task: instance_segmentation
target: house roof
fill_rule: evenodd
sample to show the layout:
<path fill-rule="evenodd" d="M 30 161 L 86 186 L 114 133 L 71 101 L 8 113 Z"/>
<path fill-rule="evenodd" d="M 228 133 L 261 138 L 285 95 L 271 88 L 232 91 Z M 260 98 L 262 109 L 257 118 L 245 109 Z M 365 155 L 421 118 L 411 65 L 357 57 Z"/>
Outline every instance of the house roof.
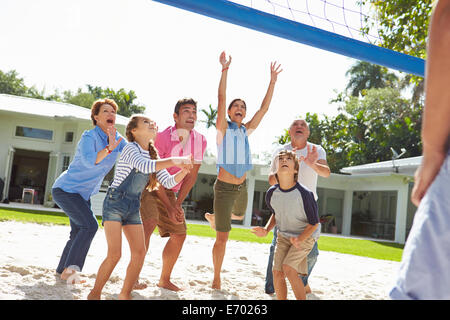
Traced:
<path fill-rule="evenodd" d="M 5 111 L 21 113 L 56 118 L 71 118 L 91 121 L 91 110 L 83 107 L 71 104 L 53 101 L 44 100 L 6 94 L 0 94 L 0 111 Z M 120 115 L 116 115 L 116 124 L 126 126 L 129 120 L 129 119 Z"/>
<path fill-rule="evenodd" d="M 422 155 L 417 157 L 413 157 L 401 159 L 378 162 L 355 166 L 342 168 L 340 172 L 355 175 L 375 173 L 386 173 L 390 172 L 410 174 L 414 172 L 422 162 Z"/>

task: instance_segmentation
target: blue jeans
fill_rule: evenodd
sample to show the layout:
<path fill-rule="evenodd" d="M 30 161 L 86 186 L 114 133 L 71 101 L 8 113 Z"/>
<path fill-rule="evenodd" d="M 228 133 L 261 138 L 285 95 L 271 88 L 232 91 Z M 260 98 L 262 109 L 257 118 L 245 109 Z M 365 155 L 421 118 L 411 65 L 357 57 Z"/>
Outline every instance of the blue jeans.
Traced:
<path fill-rule="evenodd" d="M 274 293 L 273 276 L 272 270 L 274 255 L 277 239 L 277 233 L 278 229 L 276 226 L 273 231 L 274 235 L 273 240 L 270 247 L 270 252 L 269 256 L 267 269 L 266 274 L 265 291 L 268 295 Z M 299 275 L 303 282 L 305 287 L 308 283 L 308 279 L 315 264 L 317 260 L 319 253 L 318 248 L 317 241 L 316 241 L 311 251 L 307 257 L 308 271 L 308 275 L 304 276 Z"/>
<path fill-rule="evenodd" d="M 68 193 L 59 188 L 52 188 L 52 196 L 57 205 L 63 210 L 65 214 L 69 217 L 71 230 L 69 239 L 66 244 L 61 256 L 59 263 L 56 270 L 57 273 L 62 273 L 64 269 L 70 266 L 75 266 L 79 269 L 76 271 L 81 271 L 84 265 L 85 259 L 89 250 L 92 241 L 98 229 L 98 222 L 91 209 L 90 200 L 86 201 L 79 193 Z"/>

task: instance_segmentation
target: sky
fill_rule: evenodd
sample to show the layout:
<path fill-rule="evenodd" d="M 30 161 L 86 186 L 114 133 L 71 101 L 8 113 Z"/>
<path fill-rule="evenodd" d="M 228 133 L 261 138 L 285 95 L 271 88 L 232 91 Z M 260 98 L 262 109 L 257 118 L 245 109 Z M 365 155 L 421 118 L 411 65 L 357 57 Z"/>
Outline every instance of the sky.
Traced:
<path fill-rule="evenodd" d="M 155 120 L 161 130 L 173 124 L 173 109 L 178 99 L 192 96 L 198 103 L 198 109 L 217 106 L 217 92 L 221 71 L 219 56 L 222 51 L 233 57 L 228 75 L 227 102 L 238 97 L 247 102 L 247 121 L 259 109 L 270 80 L 270 63 L 277 60 L 284 70 L 279 74 L 270 108 L 258 128 L 249 138 L 252 154 L 261 156 L 272 151 L 276 140 L 296 117 L 303 116 L 308 112 L 331 116 L 338 114 L 337 105 L 328 102 L 346 87 L 347 79 L 344 74 L 356 60 L 210 18 L 149 0 L 76 0 L 71 1 L 51 0 L 1 0 L 0 5 L 0 71 L 16 70 L 27 86 L 33 86 L 50 94 L 56 91 L 86 89 L 86 84 L 135 91 L 138 103 L 146 106 L 146 115 Z M 207 136 L 209 152 L 216 153 L 214 127 L 207 130 L 204 123 L 197 121 L 196 130 Z M 205 120 L 204 116 L 198 110 L 198 120 Z"/>

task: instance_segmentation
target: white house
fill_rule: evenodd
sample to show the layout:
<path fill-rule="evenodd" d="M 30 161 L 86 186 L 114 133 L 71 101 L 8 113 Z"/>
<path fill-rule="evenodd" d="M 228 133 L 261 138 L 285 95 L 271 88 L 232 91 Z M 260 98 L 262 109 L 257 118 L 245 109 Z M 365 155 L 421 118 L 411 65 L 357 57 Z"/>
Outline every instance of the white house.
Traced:
<path fill-rule="evenodd" d="M 2 199 L 7 198 L 11 201 L 21 201 L 25 198 L 27 202 L 42 204 L 51 199 L 51 187 L 56 178 L 67 168 L 74 155 L 78 141 L 84 131 L 93 128 L 90 109 L 70 104 L 29 98 L 10 95 L 0 94 L 0 134 L 2 138 L 0 142 L 0 178 L 3 182 Z M 119 115 L 116 119 L 116 128 L 123 135 L 128 119 Z M 30 191 L 31 197 L 23 191 Z M 112 178 L 112 172 L 107 178 Z"/>
<path fill-rule="evenodd" d="M 421 163 L 422 157 L 415 157 L 349 167 L 340 170 L 347 175 L 333 174 L 327 179 L 319 177 L 318 184 L 320 188 L 318 197 L 322 199 L 322 206 L 319 199 L 319 206 L 325 212 L 342 208 L 335 213 L 339 232 L 345 235 L 357 235 L 374 238 L 393 240 L 399 243 L 404 243 L 411 228 L 416 208 L 410 200 L 414 172 Z M 328 206 L 330 200 L 334 203 Z"/>
<path fill-rule="evenodd" d="M 382 162 L 345 168 L 341 169 L 342 174 L 332 173 L 327 179 L 319 176 L 317 187 L 319 214 L 323 219 L 322 231 L 328 233 L 332 232 L 348 236 L 358 236 L 377 239 L 391 240 L 400 243 L 404 243 L 411 227 L 416 207 L 410 202 L 410 196 L 413 183 L 413 174 L 420 164 L 422 157 L 416 157 Z M 264 224 L 270 215 L 265 203 L 265 193 L 270 186 L 267 181 L 269 169 L 267 165 L 256 164 L 248 174 L 247 182 L 248 190 L 248 202 L 247 211 L 243 224 L 249 226 L 255 224 Z M 211 199 L 213 192 L 212 187 L 217 173 L 214 159 L 206 159 L 200 170 L 199 176 L 190 196 L 194 202 L 202 201 L 202 198 Z"/>
<path fill-rule="evenodd" d="M 69 104 L 8 95 L 0 94 L 0 186 L 1 200 L 7 198 L 11 201 L 45 204 L 51 200 L 51 187 L 56 178 L 67 168 L 74 155 L 77 143 L 84 131 L 92 128 L 89 109 Z M 421 161 L 421 157 L 416 157 L 344 168 L 340 171 L 344 174 L 333 174 L 328 178 L 318 178 L 319 213 L 323 218 L 323 232 L 329 232 L 380 239 L 392 240 L 399 243 L 404 243 L 411 227 L 416 208 L 409 200 L 413 182 L 413 174 Z M 248 200 L 247 210 L 243 224 L 247 226 L 264 224 L 270 215 L 265 203 L 265 193 L 269 187 L 268 180 L 269 167 L 265 164 L 255 164 L 253 169 L 247 174 Z M 186 215 L 192 219 L 203 219 L 203 212 L 212 209 L 213 186 L 217 173 L 214 157 L 205 157 L 196 184 L 190 193 L 185 204 Z M 94 214 L 101 215 L 101 208 L 107 187 L 113 176 L 113 169 L 106 177 L 99 193 L 91 198 Z M 116 122 L 117 129 L 123 136 L 128 119 L 118 115 Z"/>

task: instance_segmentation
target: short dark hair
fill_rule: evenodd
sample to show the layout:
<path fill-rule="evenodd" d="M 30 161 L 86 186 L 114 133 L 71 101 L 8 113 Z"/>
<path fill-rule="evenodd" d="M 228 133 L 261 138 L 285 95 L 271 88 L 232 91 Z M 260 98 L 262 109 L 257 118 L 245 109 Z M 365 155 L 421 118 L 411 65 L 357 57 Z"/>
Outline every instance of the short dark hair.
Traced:
<path fill-rule="evenodd" d="M 230 110 L 233 104 L 237 101 L 242 101 L 246 109 L 246 104 L 244 100 L 239 98 L 235 98 L 237 99 L 232 100 L 228 107 L 228 110 Z"/>
<path fill-rule="evenodd" d="M 181 107 L 182 106 L 187 104 L 191 104 L 195 106 L 197 109 L 197 102 L 191 98 L 185 98 L 178 100 L 178 101 L 175 106 L 174 111 L 177 115 L 179 115 L 179 111 Z"/>

